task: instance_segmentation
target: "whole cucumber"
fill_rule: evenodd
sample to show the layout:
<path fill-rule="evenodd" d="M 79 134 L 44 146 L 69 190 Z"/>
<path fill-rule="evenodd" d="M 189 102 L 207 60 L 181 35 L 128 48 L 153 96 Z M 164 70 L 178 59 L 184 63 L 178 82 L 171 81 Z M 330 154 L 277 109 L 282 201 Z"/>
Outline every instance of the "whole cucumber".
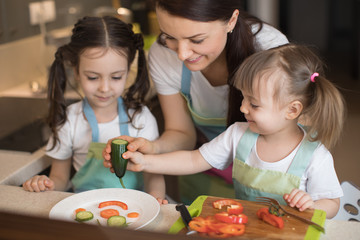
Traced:
<path fill-rule="evenodd" d="M 127 151 L 127 147 L 128 143 L 126 140 L 118 139 L 116 139 L 112 141 L 111 146 L 111 157 L 112 165 L 114 169 L 116 176 L 121 179 L 125 174 L 126 173 L 126 169 L 128 162 L 128 160 L 123 158 L 122 155 L 123 153 Z"/>

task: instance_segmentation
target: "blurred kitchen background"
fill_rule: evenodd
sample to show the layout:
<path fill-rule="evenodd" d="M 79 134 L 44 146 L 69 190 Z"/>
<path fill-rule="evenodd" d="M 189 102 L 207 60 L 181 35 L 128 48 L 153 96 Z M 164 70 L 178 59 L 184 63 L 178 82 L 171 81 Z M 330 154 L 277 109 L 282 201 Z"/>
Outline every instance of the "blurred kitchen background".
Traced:
<path fill-rule="evenodd" d="M 151 0 L 73 0 L 49 0 L 45 1 L 23 0 L 0 0 L 0 135 L 0 149 L 16 151 L 33 152 L 45 144 L 48 137 L 47 129 L 40 119 L 46 115 L 46 94 L 44 90 L 46 86 L 47 71 L 53 59 L 53 55 L 57 47 L 68 41 L 73 24 L 81 17 L 92 15 L 116 15 L 135 24 L 137 30 L 142 32 L 146 38 L 148 44 L 156 38 L 158 30 Z M 239 0 L 246 10 L 280 29 L 293 42 L 306 44 L 316 47 L 328 66 L 328 77 L 340 87 L 346 99 L 348 107 L 348 115 L 342 139 L 332 151 L 335 161 L 336 168 L 340 181 L 351 181 L 360 187 L 360 165 L 359 161 L 360 125 L 360 0 L 251 0 Z M 162 120 L 161 113 L 154 94 L 151 98 L 150 106 L 159 121 L 160 129 L 162 129 Z M 79 98 L 74 89 L 69 89 L 68 94 L 69 103 Z"/>

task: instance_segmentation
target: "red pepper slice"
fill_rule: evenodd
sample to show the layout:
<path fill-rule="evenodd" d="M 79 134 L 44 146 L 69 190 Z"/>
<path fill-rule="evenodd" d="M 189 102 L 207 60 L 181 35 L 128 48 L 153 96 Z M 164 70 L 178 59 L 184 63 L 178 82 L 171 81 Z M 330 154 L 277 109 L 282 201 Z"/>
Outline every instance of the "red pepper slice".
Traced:
<path fill-rule="evenodd" d="M 243 212 L 243 207 L 241 203 L 235 200 L 231 199 L 221 199 L 213 202 L 213 207 L 218 209 L 222 209 L 222 207 L 227 206 L 227 212 L 230 214 L 239 214 Z"/>
<path fill-rule="evenodd" d="M 124 210 L 128 210 L 128 208 L 127 204 L 123 203 L 125 202 L 117 201 L 104 201 L 106 202 L 101 202 L 98 207 L 99 208 L 108 207 L 106 206 L 111 206 L 115 205 L 120 207 Z"/>
<path fill-rule="evenodd" d="M 230 234 L 234 236 L 238 236 L 244 234 L 245 230 L 245 225 L 243 224 L 227 224 L 227 225 L 219 229 L 220 232 L 226 234 Z"/>
<path fill-rule="evenodd" d="M 229 223 L 244 224 L 248 222 L 248 217 L 246 215 L 242 214 L 232 215 L 226 212 L 222 212 L 220 213 L 216 213 L 215 216 L 216 219 L 222 222 Z"/>
<path fill-rule="evenodd" d="M 234 235 L 225 233 L 217 232 L 208 232 L 207 235 L 208 237 L 215 238 L 220 238 L 220 239 L 224 238 L 228 238 L 233 236 Z"/>
<path fill-rule="evenodd" d="M 270 213 L 268 208 L 262 208 L 258 210 L 256 214 L 257 214 L 258 218 L 271 225 L 277 227 L 281 229 L 284 227 L 284 222 L 282 218 L 273 214 Z"/>
<path fill-rule="evenodd" d="M 189 223 L 189 228 L 195 231 L 202 233 L 207 233 L 208 231 L 207 223 L 205 219 L 201 217 L 194 217 Z"/>
<path fill-rule="evenodd" d="M 208 228 L 209 232 L 214 232 L 218 233 L 220 232 L 219 229 L 229 224 L 227 223 L 221 222 L 216 220 L 216 222 L 212 222 L 212 223 L 208 225 Z"/>

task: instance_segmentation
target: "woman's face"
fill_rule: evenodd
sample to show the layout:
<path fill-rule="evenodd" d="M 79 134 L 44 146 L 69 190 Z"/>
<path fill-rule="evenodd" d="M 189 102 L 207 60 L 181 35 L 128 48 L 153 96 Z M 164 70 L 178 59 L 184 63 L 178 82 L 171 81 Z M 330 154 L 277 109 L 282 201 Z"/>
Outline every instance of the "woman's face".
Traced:
<path fill-rule="evenodd" d="M 231 20 L 228 23 L 221 21 L 204 22 L 194 21 L 169 14 L 167 11 L 157 8 L 157 16 L 160 29 L 162 33 L 161 37 L 169 48 L 177 53 L 179 59 L 184 62 L 188 69 L 192 71 L 200 71 L 206 69 L 210 64 L 214 62 L 223 51 L 227 40 L 227 33 L 233 29 L 234 25 Z"/>

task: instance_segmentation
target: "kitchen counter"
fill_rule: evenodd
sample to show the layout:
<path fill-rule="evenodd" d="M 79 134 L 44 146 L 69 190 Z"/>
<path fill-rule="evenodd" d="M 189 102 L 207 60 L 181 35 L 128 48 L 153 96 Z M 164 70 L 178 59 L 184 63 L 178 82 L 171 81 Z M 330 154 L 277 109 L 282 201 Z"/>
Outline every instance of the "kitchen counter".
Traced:
<path fill-rule="evenodd" d="M 28 179 L 33 176 L 39 173 L 51 165 L 50 160 L 44 157 L 45 152 L 46 151 L 42 148 L 32 153 L 16 151 L 12 151 L 0 150 L 0 166 L 1 164 L 0 173 L 0 184 L 19 186 Z"/>
<path fill-rule="evenodd" d="M 0 191 L 1 195 L 0 200 L 0 212 L 5 212 L 47 218 L 52 207 L 61 200 L 72 195 L 72 193 L 52 191 L 37 193 L 32 193 L 24 191 L 22 188 L 13 186 L 0 185 Z M 326 234 L 321 235 L 321 240 L 334 239 L 359 239 L 360 233 L 360 222 L 351 222 L 335 220 L 326 220 L 325 224 Z M 175 204 L 161 205 L 159 216 L 155 217 L 155 220 L 140 230 L 143 231 L 149 231 L 162 233 L 166 233 L 175 221 L 179 218 L 179 214 L 175 209 Z"/>

